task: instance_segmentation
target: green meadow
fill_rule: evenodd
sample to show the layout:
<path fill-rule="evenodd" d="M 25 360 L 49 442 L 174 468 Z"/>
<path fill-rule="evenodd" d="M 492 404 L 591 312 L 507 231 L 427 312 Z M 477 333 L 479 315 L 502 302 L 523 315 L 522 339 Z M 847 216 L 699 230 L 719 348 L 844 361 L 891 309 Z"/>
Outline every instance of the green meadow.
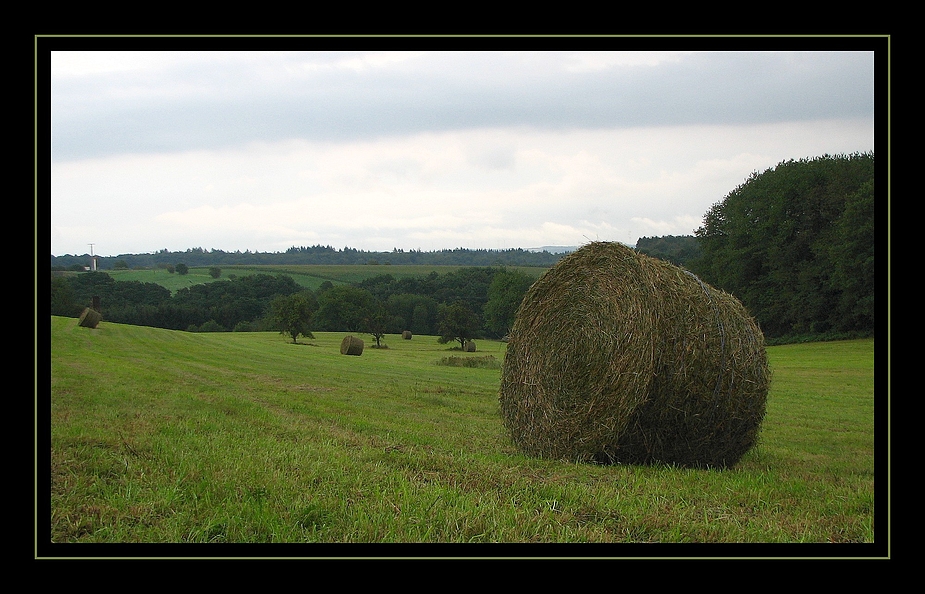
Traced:
<path fill-rule="evenodd" d="M 191 333 L 102 322 L 97 329 L 80 328 L 74 318 L 51 317 L 50 395 L 39 383 L 37 421 L 50 429 L 50 508 L 38 497 L 37 541 L 55 543 L 580 543 L 818 543 L 840 556 L 848 543 L 863 557 L 875 541 L 874 341 L 866 340 L 768 347 L 773 379 L 759 444 L 731 470 L 704 470 L 665 466 L 607 466 L 523 457 L 508 441 L 498 410 L 498 390 L 505 343 L 481 340 L 473 354 L 452 349 L 432 336 L 386 336 L 381 350 L 367 334 L 362 356 L 340 355 L 341 333 L 320 333 L 296 343 L 277 333 Z M 602 548 L 571 548 L 566 554 L 600 556 Z M 39 486 L 44 485 L 45 450 L 38 449 Z M 463 548 L 462 554 L 486 555 L 484 548 Z M 603 555 L 621 556 L 621 547 L 607 548 Z M 350 546 L 335 554 L 351 556 Z"/>
<path fill-rule="evenodd" d="M 173 291 L 197 284 L 254 274 L 284 274 L 292 277 L 296 283 L 315 292 L 326 280 L 336 285 L 358 283 L 366 279 L 380 275 L 391 275 L 396 279 L 425 276 L 433 272 L 441 275 L 454 272 L 467 267 L 448 265 L 431 266 L 417 265 L 271 265 L 245 266 L 219 266 L 221 274 L 217 279 L 210 276 L 208 267 L 190 268 L 186 276 L 168 272 L 164 269 L 121 269 L 104 271 L 118 281 L 136 281 L 157 283 Z M 538 278 L 548 268 L 521 266 L 509 266 L 505 269 L 519 271 Z"/>

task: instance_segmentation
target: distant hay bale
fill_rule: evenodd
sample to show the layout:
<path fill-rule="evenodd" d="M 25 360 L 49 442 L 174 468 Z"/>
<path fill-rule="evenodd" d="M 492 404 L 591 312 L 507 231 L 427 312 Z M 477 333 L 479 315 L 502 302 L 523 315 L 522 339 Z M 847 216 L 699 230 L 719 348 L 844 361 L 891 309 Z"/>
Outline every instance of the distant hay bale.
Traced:
<path fill-rule="evenodd" d="M 97 311 L 88 307 L 83 310 L 78 320 L 78 325 L 82 327 L 92 328 L 96 328 L 102 319 L 102 315 Z"/>
<path fill-rule="evenodd" d="M 670 463 L 697 467 L 729 467 L 755 445 L 765 409 L 770 376 L 762 332 L 737 299 L 708 285 L 689 272 L 616 243 L 593 242 L 567 256 L 530 287 L 518 310 L 502 369 L 500 400 L 502 419 L 514 443 L 529 456 L 630 464 Z"/>
<path fill-rule="evenodd" d="M 402 332 L 402 338 L 406 340 L 410 340 L 412 339 L 412 335 L 411 331 L 406 330 Z"/>
<path fill-rule="evenodd" d="M 364 341 L 351 335 L 347 335 L 342 341 L 340 349 L 341 354 L 346 355 L 353 355 L 358 356 L 362 354 L 364 347 Z"/>
<path fill-rule="evenodd" d="M 464 347 L 464 351 L 467 352 L 476 352 L 476 346 L 474 342 L 474 341 L 469 340 L 465 342 Z"/>

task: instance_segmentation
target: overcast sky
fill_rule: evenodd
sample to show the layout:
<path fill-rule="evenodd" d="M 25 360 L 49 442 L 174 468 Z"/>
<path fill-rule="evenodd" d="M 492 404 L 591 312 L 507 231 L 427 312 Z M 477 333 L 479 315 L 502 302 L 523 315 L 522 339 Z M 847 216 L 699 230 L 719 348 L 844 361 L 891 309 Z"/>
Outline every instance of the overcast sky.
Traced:
<path fill-rule="evenodd" d="M 386 51 L 374 48 L 357 52 L 53 51 L 51 55 L 51 254 L 97 253 L 101 256 L 192 248 L 270 252 L 317 244 L 366 250 L 470 248 L 502 249 L 581 244 L 602 239 L 634 244 L 639 237 L 693 234 L 707 210 L 750 176 L 785 160 L 874 150 L 874 56 L 872 51 L 684 51 L 680 52 L 516 51 Z"/>

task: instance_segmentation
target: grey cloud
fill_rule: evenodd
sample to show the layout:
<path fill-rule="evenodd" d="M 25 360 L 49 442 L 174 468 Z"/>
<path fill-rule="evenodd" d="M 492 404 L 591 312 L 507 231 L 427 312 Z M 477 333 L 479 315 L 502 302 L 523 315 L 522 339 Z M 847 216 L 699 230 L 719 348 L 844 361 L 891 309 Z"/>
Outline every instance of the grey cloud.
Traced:
<path fill-rule="evenodd" d="M 205 149 L 250 142 L 296 138 L 333 141 L 482 127 L 525 126 L 550 129 L 792 121 L 873 114 L 873 61 L 871 52 L 767 53 L 716 52 L 691 54 L 680 60 L 653 66 L 612 66 L 604 70 L 577 73 L 564 70 L 566 55 L 486 54 L 442 54 L 438 52 L 394 65 L 355 70 L 333 68 L 333 60 L 350 58 L 343 54 L 317 54 L 311 68 L 297 61 L 298 55 L 286 55 L 286 63 L 253 56 L 238 64 L 225 60 L 169 66 L 159 70 L 56 80 L 53 85 L 53 158 L 75 159 L 125 152 L 175 151 Z"/>

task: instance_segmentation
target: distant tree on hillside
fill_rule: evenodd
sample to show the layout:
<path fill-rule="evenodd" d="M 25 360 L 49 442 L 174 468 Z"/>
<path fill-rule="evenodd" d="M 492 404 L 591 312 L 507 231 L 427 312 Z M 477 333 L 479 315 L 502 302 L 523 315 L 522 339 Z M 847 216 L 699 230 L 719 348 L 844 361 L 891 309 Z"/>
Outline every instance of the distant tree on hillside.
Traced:
<path fill-rule="evenodd" d="M 188 274 L 189 269 L 187 265 L 183 263 L 179 263 L 175 265 L 176 272 L 180 275 L 184 275 Z"/>

